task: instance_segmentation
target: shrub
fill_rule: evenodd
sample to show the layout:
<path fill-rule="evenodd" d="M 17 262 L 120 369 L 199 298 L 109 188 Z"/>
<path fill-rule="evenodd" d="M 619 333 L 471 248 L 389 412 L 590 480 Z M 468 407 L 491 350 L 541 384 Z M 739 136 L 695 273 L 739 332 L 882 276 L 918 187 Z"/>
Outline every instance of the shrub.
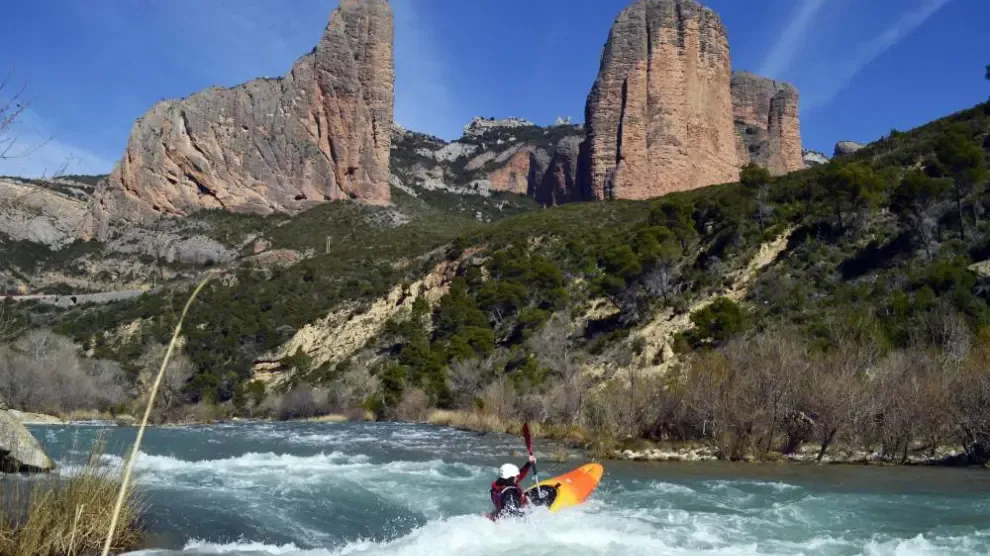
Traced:
<path fill-rule="evenodd" d="M 26 411 L 46 413 L 66 413 L 77 410 L 107 410 L 125 402 L 128 398 L 124 375 L 118 364 L 108 361 L 85 359 L 80 357 L 78 347 L 68 339 L 54 334 L 46 330 L 34 330 L 7 347 L 0 346 L 0 395 L 12 407 Z"/>
<path fill-rule="evenodd" d="M 721 345 L 744 330 L 746 326 L 746 316 L 741 306 L 729 298 L 721 297 L 704 307 L 692 313 L 690 318 L 694 327 L 690 334 L 692 342 L 695 346 L 708 345 Z"/>
<path fill-rule="evenodd" d="M 400 402 L 394 411 L 394 418 L 408 422 L 424 422 L 428 415 L 430 407 L 428 395 L 420 389 L 410 389 L 405 394 Z"/>
<path fill-rule="evenodd" d="M 0 554 L 15 556 L 45 556 L 63 554 L 98 554 L 103 546 L 122 480 L 123 468 L 105 466 L 101 457 L 104 443 L 98 440 L 93 445 L 85 460 L 65 467 L 79 469 L 67 477 L 52 475 L 29 481 L 0 478 L 4 488 L 0 492 Z M 115 554 L 139 548 L 142 536 L 140 518 L 145 506 L 144 500 L 131 489 L 125 500 L 111 548 Z"/>
<path fill-rule="evenodd" d="M 279 420 L 306 419 L 315 417 L 328 413 L 326 401 L 327 397 L 325 392 L 318 390 L 307 384 L 303 384 L 294 387 L 283 396 L 278 406 L 276 415 Z"/>

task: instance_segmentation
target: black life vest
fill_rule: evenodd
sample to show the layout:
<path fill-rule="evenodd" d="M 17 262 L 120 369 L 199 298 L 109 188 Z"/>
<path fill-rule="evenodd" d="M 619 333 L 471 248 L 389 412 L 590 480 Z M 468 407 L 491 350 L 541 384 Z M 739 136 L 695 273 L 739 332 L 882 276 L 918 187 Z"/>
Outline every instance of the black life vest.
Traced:
<path fill-rule="evenodd" d="M 526 503 L 526 497 L 521 488 L 515 484 L 503 484 L 495 483 L 493 487 L 492 491 L 497 510 L 500 516 L 509 515 L 517 516 L 522 515 L 522 509 Z"/>
<path fill-rule="evenodd" d="M 516 485 L 507 485 L 500 490 L 499 494 L 503 508 L 521 508 L 524 504 L 522 490 Z"/>

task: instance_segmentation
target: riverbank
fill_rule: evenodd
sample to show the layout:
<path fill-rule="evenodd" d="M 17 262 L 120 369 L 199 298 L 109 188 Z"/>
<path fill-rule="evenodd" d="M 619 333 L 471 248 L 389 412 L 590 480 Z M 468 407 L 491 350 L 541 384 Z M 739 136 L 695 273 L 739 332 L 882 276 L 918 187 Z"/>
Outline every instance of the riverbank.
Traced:
<path fill-rule="evenodd" d="M 879 450 L 864 450 L 841 445 L 833 447 L 819 462 L 818 458 L 821 450 L 819 445 L 809 444 L 802 446 L 792 454 L 785 454 L 775 451 L 747 455 L 737 461 L 749 463 L 839 464 L 844 465 L 902 465 L 925 466 L 959 466 L 958 459 L 964 456 L 963 450 L 940 446 L 933 451 L 919 447 L 916 451 L 909 452 L 906 458 L 902 454 L 892 457 L 885 455 Z M 613 459 L 631 461 L 658 462 L 701 462 L 720 461 L 718 450 L 709 446 L 686 443 L 660 443 L 644 446 L 645 440 L 630 441 L 638 445 L 636 449 L 626 448 L 618 448 L 613 451 Z"/>
<path fill-rule="evenodd" d="M 715 446 L 699 442 L 655 442 L 639 438 L 616 439 L 575 425 L 565 426 L 549 424 L 530 423 L 534 438 L 557 442 L 569 448 L 583 450 L 594 459 L 661 463 L 674 462 L 692 463 L 697 462 L 728 461 Z M 933 449 L 921 445 L 915 446 L 905 454 L 885 454 L 879 449 L 870 450 L 838 444 L 832 445 L 819 462 L 820 445 L 806 442 L 793 453 L 786 454 L 773 450 L 754 450 L 732 461 L 747 463 L 774 463 L 854 465 L 966 466 L 963 449 L 942 446 Z M 414 424 L 424 424 L 477 433 L 520 435 L 524 422 L 481 412 L 431 410 L 425 418 L 406 422 Z M 228 423 L 335 423 L 376 421 L 377 417 L 368 410 L 345 414 L 330 414 L 302 419 L 282 420 L 269 417 L 250 418 L 232 417 L 201 419 L 189 418 L 150 425 L 157 428 L 167 428 Z M 23 423 L 30 425 L 68 425 L 79 423 L 107 422 L 122 426 L 136 426 L 139 422 L 129 415 L 77 414 L 74 419 L 40 414 L 15 412 L 23 417 Z M 554 449 L 551 458 L 566 458 L 560 450 Z"/>
<path fill-rule="evenodd" d="M 715 446 L 694 442 L 653 442 L 639 438 L 612 439 L 577 426 L 566 427 L 536 424 L 531 426 L 534 437 L 565 442 L 572 447 L 584 449 L 598 459 L 649 462 L 707 462 L 727 460 Z M 886 455 L 880 449 L 868 450 L 838 444 L 832 446 L 820 460 L 821 445 L 808 443 L 801 446 L 793 453 L 787 454 L 772 450 L 752 451 L 734 461 L 749 463 L 785 463 L 808 464 L 946 466 L 961 466 L 960 461 L 965 455 L 962 449 L 941 446 L 933 449 L 921 445 L 915 446 L 906 454 Z M 521 431 L 522 421 L 502 419 L 494 415 L 480 413 L 434 410 L 425 423 L 475 432 L 517 434 Z"/>

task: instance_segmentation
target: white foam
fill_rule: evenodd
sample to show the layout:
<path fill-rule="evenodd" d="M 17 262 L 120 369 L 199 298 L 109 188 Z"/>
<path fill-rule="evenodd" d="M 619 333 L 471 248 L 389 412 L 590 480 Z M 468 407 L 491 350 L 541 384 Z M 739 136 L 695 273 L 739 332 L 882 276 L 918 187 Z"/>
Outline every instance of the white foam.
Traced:
<path fill-rule="evenodd" d="M 437 481 L 475 481 L 486 475 L 489 469 L 457 462 L 445 462 L 441 460 L 417 461 L 396 461 L 374 465 L 367 456 L 346 454 L 335 452 L 306 456 L 271 453 L 250 453 L 223 459 L 188 461 L 169 456 L 148 454 L 141 451 L 135 464 L 139 484 L 165 486 L 172 488 L 192 487 L 199 488 L 206 482 L 214 486 L 218 483 L 227 489 L 247 490 L 262 485 L 280 484 L 286 487 L 323 482 L 329 477 L 361 481 L 377 492 L 375 479 L 397 485 L 415 478 Z M 104 454 L 103 459 L 108 466 L 118 466 L 123 463 L 119 456 Z M 72 474 L 75 466 L 66 466 L 62 473 Z"/>
<path fill-rule="evenodd" d="M 661 482 L 652 482 L 648 488 L 653 491 L 668 495 L 695 495 L 697 491 L 687 486 L 675 483 Z"/>
<path fill-rule="evenodd" d="M 609 513 L 595 514 L 584 511 L 573 510 L 557 514 L 537 512 L 522 519 L 493 523 L 481 516 L 464 516 L 435 520 L 401 538 L 386 542 L 355 541 L 338 548 L 303 549 L 293 545 L 268 545 L 244 541 L 228 544 L 213 544 L 197 541 L 189 543 L 183 551 L 186 555 L 207 555 L 342 556 L 382 555 L 387 556 L 429 556 L 506 555 L 519 556 L 556 554 L 595 555 L 639 555 L 644 554 L 695 555 L 757 555 L 776 554 L 760 551 L 756 542 L 729 543 L 714 530 L 695 530 L 695 539 L 681 539 L 667 533 L 664 529 Z"/>
<path fill-rule="evenodd" d="M 200 540 L 190 540 L 180 552 L 189 555 L 225 555 L 236 554 L 240 555 L 287 556 L 313 555 L 318 556 L 329 554 L 327 550 L 323 549 L 308 551 L 300 549 L 294 544 L 274 545 L 243 540 L 235 543 L 223 544 L 212 543 Z M 171 554 L 176 552 L 150 549 L 128 553 L 127 556 L 153 556 Z"/>
<path fill-rule="evenodd" d="M 987 535 L 987 531 L 978 531 L 971 535 L 943 537 L 920 535 L 907 539 L 872 540 L 864 548 L 863 556 L 928 556 L 932 555 L 947 556 L 966 556 L 973 554 L 986 553 L 986 546 L 983 541 Z"/>

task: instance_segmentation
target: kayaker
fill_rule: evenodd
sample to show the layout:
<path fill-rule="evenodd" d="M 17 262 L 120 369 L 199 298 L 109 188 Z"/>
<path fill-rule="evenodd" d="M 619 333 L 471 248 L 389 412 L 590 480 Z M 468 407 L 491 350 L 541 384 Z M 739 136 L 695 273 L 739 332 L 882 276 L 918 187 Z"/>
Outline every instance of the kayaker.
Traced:
<path fill-rule="evenodd" d="M 524 479 L 536 460 L 535 455 L 530 455 L 529 460 L 521 469 L 510 463 L 506 463 L 499 468 L 499 477 L 493 482 L 490 493 L 496 510 L 490 515 L 494 518 L 503 517 L 507 515 L 516 516 L 522 515 L 522 508 L 527 504 L 527 498 L 520 483 Z"/>

